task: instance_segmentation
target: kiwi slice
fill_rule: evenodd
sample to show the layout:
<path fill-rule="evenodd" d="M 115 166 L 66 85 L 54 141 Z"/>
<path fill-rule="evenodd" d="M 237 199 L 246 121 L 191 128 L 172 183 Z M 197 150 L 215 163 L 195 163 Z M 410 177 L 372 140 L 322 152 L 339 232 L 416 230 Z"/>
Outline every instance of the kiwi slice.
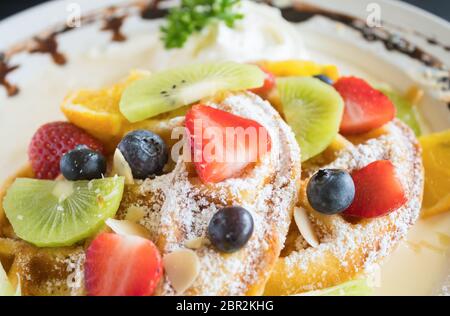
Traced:
<path fill-rule="evenodd" d="M 8 191 L 3 203 L 6 215 L 13 227 L 15 233 L 22 239 L 40 247 L 48 247 L 69 246 L 92 235 L 101 228 L 107 218 L 114 216 L 118 209 L 122 198 L 124 187 L 124 177 L 114 177 L 87 181 L 57 181 L 17 178 Z"/>
<path fill-rule="evenodd" d="M 164 113 L 200 100 L 205 97 L 211 96 L 222 90 L 231 91 L 246 90 L 263 86 L 265 75 L 264 73 L 258 66 L 231 62 L 208 62 L 210 63 L 193 64 L 157 73 L 146 78 L 134 82 L 125 89 L 120 102 L 120 112 L 131 122 L 136 122 Z"/>
<path fill-rule="evenodd" d="M 369 296 L 373 294 L 373 288 L 369 287 L 368 280 L 362 279 L 355 279 L 357 280 L 352 280 L 336 286 L 319 290 L 304 293 L 299 296 Z"/>
<path fill-rule="evenodd" d="M 418 114 L 415 106 L 413 106 L 409 100 L 397 92 L 387 87 L 382 86 L 378 89 L 389 98 L 396 108 L 396 116 L 411 128 L 414 132 L 417 137 L 421 135 L 421 129 L 418 118 Z"/>
<path fill-rule="evenodd" d="M 331 86 L 315 78 L 309 77 L 289 77 L 277 79 L 277 86 L 281 101 L 283 114 L 287 122 L 293 130 L 301 149 L 302 162 L 322 152 L 333 140 L 337 135 L 342 118 L 344 106 L 343 100 L 337 91 Z"/>

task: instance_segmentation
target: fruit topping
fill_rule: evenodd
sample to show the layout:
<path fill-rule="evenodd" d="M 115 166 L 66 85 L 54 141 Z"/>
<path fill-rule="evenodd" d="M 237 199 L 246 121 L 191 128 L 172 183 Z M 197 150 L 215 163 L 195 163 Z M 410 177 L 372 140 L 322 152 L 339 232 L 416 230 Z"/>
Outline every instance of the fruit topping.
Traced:
<path fill-rule="evenodd" d="M 352 202 L 355 196 L 355 186 L 351 176 L 347 171 L 339 169 L 322 169 L 315 173 L 308 182 L 307 189 L 307 197 L 310 204 L 316 211 L 324 214 L 331 215 L 339 213 L 347 209 Z"/>
<path fill-rule="evenodd" d="M 135 179 L 145 179 L 153 175 L 161 174 L 164 166 L 168 160 L 168 149 L 162 138 L 158 135 L 146 130 L 136 130 L 126 134 L 117 147 L 127 162 Z"/>
<path fill-rule="evenodd" d="M 421 216 L 429 216 L 448 211 L 450 211 L 450 170 L 449 166 L 450 158 L 450 130 L 423 136 L 419 139 L 423 150 L 422 155 L 425 172 L 424 195 Z"/>
<path fill-rule="evenodd" d="M 268 95 L 272 90 L 275 86 L 275 76 L 264 68 L 263 66 L 260 66 L 261 70 L 265 72 L 265 78 L 263 86 L 259 88 L 251 89 L 250 91 L 261 96 L 262 97 L 267 97 Z"/>
<path fill-rule="evenodd" d="M 315 78 L 309 77 L 293 77 L 291 78 L 282 78 L 277 80 L 277 86 L 281 101 L 282 107 L 282 111 L 287 122 L 293 130 L 301 149 L 302 162 L 322 152 L 333 140 L 337 136 L 343 112 L 343 103 L 342 99 L 333 87 Z"/>
<path fill-rule="evenodd" d="M 394 165 L 389 160 L 379 160 L 371 163 L 362 169 L 353 171 L 352 176 L 355 187 L 355 197 L 352 203 L 344 213 L 346 215 L 364 218 L 373 218 L 386 215 L 399 208 L 407 202 L 401 181 L 396 177 Z"/>
<path fill-rule="evenodd" d="M 95 90 L 78 90 L 67 95 L 61 105 L 61 109 L 68 120 L 77 126 L 91 133 L 106 143 L 111 142 L 111 139 L 121 138 L 123 128 L 127 125 L 127 121 L 119 111 L 119 103 L 124 89 L 134 81 L 148 77 L 150 73 L 143 71 L 132 71 L 128 77 L 118 83 L 106 88 Z"/>
<path fill-rule="evenodd" d="M 237 116 L 233 114 L 204 105 L 196 105 L 186 114 L 186 126 L 190 138 L 195 168 L 200 179 L 205 183 L 214 183 L 222 181 L 229 178 L 239 176 L 247 166 L 258 161 L 265 154 L 270 151 L 271 147 L 270 137 L 266 129 L 256 121 Z"/>
<path fill-rule="evenodd" d="M 211 96 L 220 91 L 235 91 L 244 90 L 261 87 L 264 84 L 265 74 L 257 65 L 241 64 L 230 62 L 213 62 L 200 64 L 193 64 L 157 73 L 144 79 L 135 82 L 125 89 L 120 102 L 120 109 L 123 115 L 131 122 L 140 121 L 177 108 L 196 102 L 205 97 Z"/>
<path fill-rule="evenodd" d="M 325 83 L 330 84 L 328 85 L 333 85 L 333 80 L 327 76 L 322 74 L 320 75 L 315 75 L 314 78 L 316 78 L 320 80 Z"/>
<path fill-rule="evenodd" d="M 416 110 L 415 104 L 410 101 L 409 99 L 395 91 L 386 87 L 381 87 L 380 91 L 388 97 L 394 105 L 396 109 L 396 113 L 397 117 L 409 126 L 414 132 L 417 136 L 421 136 L 421 130 L 420 125 L 417 118 L 418 114 Z"/>
<path fill-rule="evenodd" d="M 177 294 L 181 294 L 187 290 L 195 281 L 200 271 L 200 261 L 196 253 L 189 249 L 178 249 L 164 256 L 163 261 L 164 270 L 169 281 L 171 285 L 175 290 Z"/>
<path fill-rule="evenodd" d="M 229 253 L 235 252 L 242 248 L 246 245 L 253 233 L 254 225 L 253 217 L 250 212 L 243 208 L 238 206 L 228 207 L 220 209 L 217 213 L 215 213 L 210 222 L 208 228 L 208 232 L 209 238 L 213 246 L 222 252 Z"/>
<path fill-rule="evenodd" d="M 319 240 L 316 234 L 313 226 L 308 216 L 306 209 L 302 207 L 294 207 L 294 219 L 298 229 L 300 233 L 309 245 L 315 248 L 319 246 Z"/>
<path fill-rule="evenodd" d="M 343 283 L 333 287 L 327 288 L 321 290 L 311 291 L 299 295 L 303 296 L 370 296 L 373 292 L 373 288 L 370 287 L 368 280 L 362 279 L 358 279 Z"/>
<path fill-rule="evenodd" d="M 312 61 L 300 60 L 284 60 L 280 61 L 262 61 L 257 63 L 268 71 L 278 77 L 306 76 L 313 76 L 323 74 L 335 81 L 338 77 L 338 71 L 336 66 L 332 65 L 321 65 L 316 63 Z"/>
<path fill-rule="evenodd" d="M 387 96 L 372 87 L 364 80 L 354 77 L 341 77 L 338 81 L 334 83 L 334 88 L 339 92 L 343 99 L 345 104 L 344 113 L 340 129 L 341 134 L 358 134 L 368 132 L 373 129 L 380 127 L 390 121 L 395 117 L 395 107 Z"/>
<path fill-rule="evenodd" d="M 97 140 L 79 128 L 72 124 L 67 122 L 52 122 L 44 125 L 37 130 L 32 139 L 28 149 L 28 154 L 31 165 L 37 179 L 55 179 L 60 173 L 60 161 L 63 155 L 74 148 L 79 145 L 84 145 L 97 152 L 103 152 L 103 145 Z"/>
<path fill-rule="evenodd" d="M 13 227 L 15 233 L 22 239 L 40 247 L 48 247 L 69 246 L 90 236 L 99 230 L 107 218 L 114 216 L 119 207 L 124 189 L 124 179 L 120 177 L 109 178 L 75 182 L 42 180 L 23 178 L 18 178 L 8 190 L 3 202 L 6 215 Z"/>
<path fill-rule="evenodd" d="M 84 145 L 78 145 L 76 148 L 63 155 L 60 162 L 60 169 L 63 176 L 68 180 L 76 181 L 77 180 L 89 180 L 102 178 L 106 172 L 106 158 L 100 153 L 92 150 L 88 147 Z"/>
<path fill-rule="evenodd" d="M 86 252 L 85 275 L 85 282 L 88 295 L 93 296 L 145 296 L 152 295 L 163 273 L 162 262 L 159 252 L 155 245 L 149 240 L 141 237 L 108 233 L 102 233 L 93 240 Z"/>

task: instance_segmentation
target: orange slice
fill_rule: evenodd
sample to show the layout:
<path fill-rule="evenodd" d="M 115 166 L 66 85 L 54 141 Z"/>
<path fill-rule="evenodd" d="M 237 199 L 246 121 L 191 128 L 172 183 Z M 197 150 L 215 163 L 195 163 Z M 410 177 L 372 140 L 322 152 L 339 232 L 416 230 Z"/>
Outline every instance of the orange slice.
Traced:
<path fill-rule="evenodd" d="M 148 73 L 140 71 L 134 71 L 126 79 L 119 83 L 107 88 L 98 90 L 80 90 L 70 93 L 64 100 L 61 106 L 61 110 L 69 121 L 89 132 L 100 139 L 103 140 L 120 136 L 127 122 L 119 110 L 119 103 L 124 89 L 131 83 L 148 75 Z"/>
<path fill-rule="evenodd" d="M 423 162 L 425 170 L 425 179 L 423 203 L 421 216 L 426 217 L 448 211 L 450 210 L 450 130 L 442 132 L 428 135 L 420 137 L 420 141 L 423 151 Z"/>
<path fill-rule="evenodd" d="M 323 65 L 316 63 L 312 61 L 298 60 L 284 60 L 282 61 L 261 61 L 257 63 L 276 76 L 280 77 L 295 76 L 311 76 L 318 75 L 322 74 L 327 76 L 333 80 L 337 80 L 339 76 L 337 67 L 334 65 Z"/>

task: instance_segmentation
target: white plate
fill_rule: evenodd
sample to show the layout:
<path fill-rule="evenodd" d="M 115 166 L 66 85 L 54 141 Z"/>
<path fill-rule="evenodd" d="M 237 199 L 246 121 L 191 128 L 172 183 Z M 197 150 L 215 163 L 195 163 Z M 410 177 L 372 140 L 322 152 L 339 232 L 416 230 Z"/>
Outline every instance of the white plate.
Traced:
<path fill-rule="evenodd" d="M 0 85 L 0 131 L 2 135 L 2 149 L 0 157 L 0 182 L 27 161 L 26 148 L 33 133 L 43 123 L 63 118 L 58 108 L 61 101 L 69 90 L 85 87 L 95 88 L 115 82 L 126 75 L 129 69 L 149 67 L 148 58 L 152 53 L 152 43 L 158 40 L 158 24 L 131 17 L 124 23 L 123 32 L 130 39 L 122 43 L 110 43 L 111 33 L 99 31 L 102 23 L 87 24 L 72 32 L 66 33 L 58 37 L 59 47 L 69 61 L 65 66 L 56 66 L 46 54 L 20 54 L 13 57 L 10 64 L 20 64 L 20 68 L 10 74 L 7 78 L 22 89 L 16 97 L 8 98 Z M 295 27 L 303 39 L 312 59 L 337 64 L 343 73 L 359 75 L 373 81 L 384 82 L 403 92 L 415 84 L 425 89 L 425 97 L 419 108 L 424 119 L 423 124 L 424 131 L 436 131 L 450 128 L 450 111 L 446 104 L 450 99 L 449 95 L 436 88 L 436 72 L 406 55 L 386 50 L 380 41 L 366 42 L 359 32 L 322 17 L 316 17 Z M 421 254 L 416 254 L 404 243 L 381 271 L 382 287 L 376 290 L 378 294 L 425 294 L 438 293 L 448 274 L 448 260 L 445 256 L 437 255 L 430 249 L 424 249 Z M 386 24 L 386 29 L 408 40 L 434 56 L 450 68 L 450 52 L 439 46 L 428 43 L 425 38 L 431 38 L 450 46 L 450 26 L 447 22 L 421 10 L 397 1 L 377 0 L 382 19 Z M 80 6 L 82 15 L 112 4 L 122 4 L 129 1 L 117 0 L 90 1 L 86 0 L 58 0 L 41 5 L 9 18 L 0 23 L 0 51 L 6 51 L 18 43 L 28 39 L 51 26 L 66 21 L 75 3 Z M 410 234 L 411 241 L 424 240 L 431 244 L 441 248 L 436 232 L 450 234 L 450 216 L 446 215 L 418 224 Z M 370 13 L 371 0 L 341 0 L 337 1 L 311 0 L 306 2 L 365 20 Z M 413 276 L 428 274 L 414 282 Z M 414 265 L 407 264 L 412 260 L 418 263 Z M 396 287 L 393 283 L 400 283 L 402 287 Z M 403 263 L 409 266 L 402 268 Z"/>

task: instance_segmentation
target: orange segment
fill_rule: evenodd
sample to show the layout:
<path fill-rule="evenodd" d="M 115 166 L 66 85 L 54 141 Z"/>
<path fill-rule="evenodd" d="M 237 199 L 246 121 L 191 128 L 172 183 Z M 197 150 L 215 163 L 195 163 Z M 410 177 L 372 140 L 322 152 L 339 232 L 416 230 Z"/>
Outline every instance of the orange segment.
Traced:
<path fill-rule="evenodd" d="M 106 137 L 110 137 L 120 135 L 123 128 L 127 123 L 126 119 L 122 115 L 119 110 L 119 103 L 124 89 L 132 82 L 142 78 L 148 74 L 144 72 L 135 71 L 130 74 L 128 78 L 119 83 L 107 88 L 99 90 L 81 90 L 70 93 L 64 100 L 61 106 L 61 110 L 69 121 L 93 134 L 101 139 Z"/>
<path fill-rule="evenodd" d="M 312 61 L 298 60 L 285 60 L 281 61 L 261 61 L 257 63 L 276 76 L 282 77 L 293 76 L 312 76 L 322 74 L 327 76 L 333 80 L 337 80 L 339 76 L 337 67 L 333 65 L 323 65 L 316 63 Z"/>
<path fill-rule="evenodd" d="M 425 179 L 422 217 L 426 217 L 440 213 L 445 212 L 450 210 L 450 169 L 449 165 L 450 159 L 450 130 L 442 132 L 428 135 L 419 138 L 423 149 L 423 162 L 425 170 Z"/>
<path fill-rule="evenodd" d="M 62 110 L 68 120 L 76 125 L 93 133 L 109 134 L 110 136 L 116 135 L 120 132 L 123 120 L 120 113 L 115 113 L 111 111 L 115 108 L 115 97 L 109 97 L 107 92 L 103 91 L 98 93 L 93 93 L 86 91 L 79 91 L 69 94 L 66 98 L 62 106 Z M 110 109 L 101 109 L 106 105 L 110 106 Z"/>

